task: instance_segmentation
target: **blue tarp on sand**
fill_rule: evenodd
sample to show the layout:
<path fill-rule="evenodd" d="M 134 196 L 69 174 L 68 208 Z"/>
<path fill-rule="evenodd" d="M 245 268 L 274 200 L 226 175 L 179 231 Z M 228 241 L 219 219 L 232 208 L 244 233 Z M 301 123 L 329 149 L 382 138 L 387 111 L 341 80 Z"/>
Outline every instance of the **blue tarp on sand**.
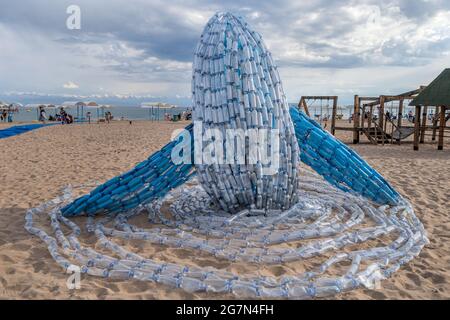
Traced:
<path fill-rule="evenodd" d="M 17 135 L 33 130 L 50 125 L 51 124 L 30 124 L 28 125 L 20 125 L 11 127 L 1 130 L 0 131 L 0 139 L 11 137 Z"/>

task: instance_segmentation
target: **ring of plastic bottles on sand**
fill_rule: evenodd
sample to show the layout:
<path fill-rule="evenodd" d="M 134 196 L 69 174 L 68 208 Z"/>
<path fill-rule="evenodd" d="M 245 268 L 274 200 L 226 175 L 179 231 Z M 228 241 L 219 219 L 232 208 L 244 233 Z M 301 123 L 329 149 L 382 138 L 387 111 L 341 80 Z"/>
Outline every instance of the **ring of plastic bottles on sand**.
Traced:
<path fill-rule="evenodd" d="M 134 279 L 159 283 L 193 293 L 200 292 L 230 294 L 240 298 L 280 298 L 303 299 L 330 296 L 360 287 L 372 288 L 398 270 L 401 266 L 417 256 L 428 240 L 422 224 L 416 217 L 409 203 L 402 199 L 400 204 L 395 206 L 380 206 L 358 195 L 346 192 L 330 186 L 324 179 L 307 169 L 301 169 L 302 184 L 299 193 L 301 200 L 288 211 L 248 209 L 234 215 L 221 211 L 196 181 L 173 190 L 162 199 L 126 212 L 100 217 L 87 217 L 86 230 L 95 234 L 97 241 L 96 247 L 83 245 L 82 227 L 62 215 L 60 209 L 72 200 L 72 190 L 68 189 L 59 197 L 27 212 L 25 229 L 45 242 L 53 259 L 65 270 L 74 265 L 79 266 L 82 273 L 107 278 L 124 279 Z M 309 270 L 292 275 L 274 276 L 263 276 L 256 273 L 240 274 L 210 266 L 206 267 L 195 266 L 196 253 L 211 255 L 218 260 L 227 260 L 232 264 L 242 262 L 254 264 L 258 266 L 287 265 L 300 261 L 305 265 L 310 261 L 321 261 Z M 169 248 L 183 248 L 192 251 L 192 265 L 163 262 L 134 253 L 115 243 L 119 239 L 123 240 L 132 239 Z M 130 224 L 127 220 L 139 214 L 148 214 L 149 226 L 144 227 Z M 385 236 L 389 239 L 375 245 L 371 241 Z M 50 227 L 42 225 L 46 214 L 50 220 Z"/>

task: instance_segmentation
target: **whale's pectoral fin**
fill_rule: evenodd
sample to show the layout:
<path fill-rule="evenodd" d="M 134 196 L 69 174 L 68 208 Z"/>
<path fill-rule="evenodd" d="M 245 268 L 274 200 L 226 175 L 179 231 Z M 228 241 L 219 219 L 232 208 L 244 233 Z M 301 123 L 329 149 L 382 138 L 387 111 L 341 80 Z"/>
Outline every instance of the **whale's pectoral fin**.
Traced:
<path fill-rule="evenodd" d="M 301 161 L 308 165 L 333 185 L 345 191 L 352 191 L 378 203 L 383 204 L 398 204 L 400 197 L 398 193 L 390 186 L 388 182 L 365 161 L 357 154 L 347 146 L 338 140 L 326 131 L 322 129 L 320 125 L 300 111 L 292 107 L 290 110 L 291 117 L 294 124 L 296 135 L 300 149 L 300 155 Z"/>
<path fill-rule="evenodd" d="M 194 175 L 192 162 L 193 148 L 191 144 L 190 153 L 190 163 L 174 164 L 172 157 L 172 153 L 176 147 L 180 145 L 180 135 L 177 139 L 171 142 L 129 171 L 104 183 L 96 188 L 88 194 L 77 199 L 65 207 L 61 210 L 64 216 L 75 216 L 84 214 L 93 215 L 104 212 L 111 213 L 130 210 L 141 204 L 148 203 L 165 195 L 172 189 L 178 187 Z M 193 123 L 186 127 L 188 135 L 192 135 L 193 129 Z"/>

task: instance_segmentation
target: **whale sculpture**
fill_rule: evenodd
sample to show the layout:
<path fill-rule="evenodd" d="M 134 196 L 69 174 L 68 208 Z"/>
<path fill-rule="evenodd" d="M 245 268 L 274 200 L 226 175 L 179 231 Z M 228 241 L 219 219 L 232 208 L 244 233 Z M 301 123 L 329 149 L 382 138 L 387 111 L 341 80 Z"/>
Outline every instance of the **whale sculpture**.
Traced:
<path fill-rule="evenodd" d="M 194 292 L 232 293 L 238 297 L 271 297 L 304 298 L 327 296 L 362 286 L 371 287 L 378 281 L 386 278 L 419 253 L 428 240 L 423 226 L 415 216 L 411 206 L 383 178 L 352 150 L 322 129 L 319 125 L 295 108 L 288 107 L 280 78 L 272 57 L 259 34 L 249 28 L 244 20 L 229 13 L 218 13 L 207 23 L 195 52 L 192 83 L 193 111 L 194 124 L 190 124 L 178 137 L 131 170 L 97 187 L 85 196 L 72 200 L 69 189 L 62 196 L 27 212 L 25 228 L 46 243 L 53 258 L 66 270 L 76 263 L 84 273 L 99 276 L 126 279 L 131 278 L 156 282 Z M 154 244 L 197 250 L 228 261 L 268 265 L 323 258 L 318 267 L 292 276 L 274 277 L 234 273 L 221 269 L 182 266 L 174 263 L 162 263 L 129 251 L 113 242 L 114 237 L 142 240 Z M 101 247 L 110 254 L 86 247 L 77 239 L 82 230 L 68 217 L 88 214 L 87 229 L 95 234 Z M 239 162 L 235 151 L 227 161 L 220 160 L 219 154 L 230 153 L 238 135 L 230 136 L 228 130 L 243 132 L 244 151 Z M 343 250 L 349 247 L 381 236 L 393 237 L 387 245 L 361 250 Z M 151 223 L 164 226 L 143 229 L 129 224 L 128 219 L 142 212 L 147 212 Z M 54 237 L 37 227 L 33 217 L 46 211 L 50 217 Z M 265 131 L 274 133 L 274 139 L 263 139 L 254 144 L 249 140 L 250 132 L 258 134 Z M 343 274 L 326 275 L 329 269 L 342 263 L 349 263 Z M 278 160 L 265 161 L 265 152 L 279 155 Z M 68 237 L 61 229 L 61 222 L 72 231 Z M 277 248 L 273 246 L 296 242 L 297 246 Z M 171 217 L 162 212 L 161 207 L 169 205 Z M 204 162 L 204 153 L 210 154 L 214 161 Z M 373 226 L 360 227 L 368 219 Z M 317 173 L 299 165 L 299 160 Z M 174 155 L 181 157 L 184 161 L 174 161 Z M 190 186 L 183 186 L 190 179 Z"/>

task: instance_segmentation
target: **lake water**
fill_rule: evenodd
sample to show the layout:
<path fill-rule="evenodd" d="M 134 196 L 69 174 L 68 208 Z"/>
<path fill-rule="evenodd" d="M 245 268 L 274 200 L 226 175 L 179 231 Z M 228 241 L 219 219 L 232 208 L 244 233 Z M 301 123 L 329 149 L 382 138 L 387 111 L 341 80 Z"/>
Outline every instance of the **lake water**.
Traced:
<path fill-rule="evenodd" d="M 132 120 L 163 120 L 166 113 L 172 115 L 179 114 L 188 109 L 186 108 L 179 107 L 168 109 L 161 109 L 157 110 L 157 108 L 151 109 L 147 109 L 139 107 L 113 107 L 105 110 L 106 111 L 110 111 L 114 117 L 114 119 L 120 119 L 122 118 Z M 38 120 L 38 111 L 35 109 L 26 110 L 25 108 L 20 108 L 19 113 L 14 113 L 14 121 L 29 122 Z M 102 110 L 98 110 L 95 108 L 84 108 L 83 113 L 85 118 L 87 111 L 91 112 L 91 119 L 95 121 L 99 118 L 98 117 L 102 118 Z M 77 108 L 66 108 L 65 111 L 75 117 L 81 117 L 81 107 L 77 113 Z M 57 109 L 46 109 L 47 117 L 60 111 Z"/>
<path fill-rule="evenodd" d="M 172 115 L 179 114 L 188 109 L 183 107 L 178 107 L 170 109 L 147 109 L 139 107 L 113 107 L 104 111 L 109 110 L 115 118 L 113 119 L 120 119 L 122 118 L 132 120 L 163 120 L 166 113 Z M 25 108 L 20 108 L 19 113 L 14 113 L 14 121 L 29 122 L 38 120 L 37 110 L 35 109 L 26 110 Z M 322 114 L 329 117 L 332 113 L 332 108 L 327 108 L 311 107 L 310 112 L 312 117 Z M 343 115 L 343 119 L 348 119 L 353 112 L 353 106 L 348 106 L 344 107 L 340 107 L 338 113 Z M 102 117 L 102 111 L 95 108 L 90 108 L 88 109 L 84 108 L 84 117 L 87 111 L 91 111 L 91 119 L 95 122 L 99 116 Z M 77 108 L 66 108 L 67 112 L 77 118 Z M 59 110 L 50 109 L 46 109 L 47 116 L 53 115 Z M 410 107 L 406 107 L 405 114 L 410 110 L 414 109 Z M 78 112 L 78 116 L 81 117 L 81 107 Z M 293 103 L 291 106 L 295 106 Z"/>

